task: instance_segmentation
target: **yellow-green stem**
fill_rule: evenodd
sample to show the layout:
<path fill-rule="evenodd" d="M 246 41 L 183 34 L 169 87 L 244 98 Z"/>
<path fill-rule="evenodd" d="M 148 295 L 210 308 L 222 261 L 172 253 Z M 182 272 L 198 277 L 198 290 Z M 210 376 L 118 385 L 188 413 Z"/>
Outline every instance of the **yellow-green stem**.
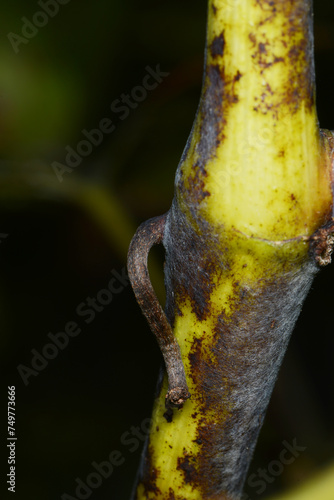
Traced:
<path fill-rule="evenodd" d="M 182 409 L 165 414 L 166 378 L 155 403 L 152 428 L 136 493 L 136 499 L 182 500 L 235 500 L 241 498 L 242 487 L 280 365 L 293 327 L 319 265 L 328 263 L 333 231 L 331 177 L 327 135 L 320 136 L 315 107 L 311 0 L 209 0 L 205 78 L 200 106 L 191 135 L 176 175 L 174 200 L 166 221 L 163 243 L 166 250 L 165 276 L 167 297 L 166 312 L 180 346 L 191 396 Z"/>

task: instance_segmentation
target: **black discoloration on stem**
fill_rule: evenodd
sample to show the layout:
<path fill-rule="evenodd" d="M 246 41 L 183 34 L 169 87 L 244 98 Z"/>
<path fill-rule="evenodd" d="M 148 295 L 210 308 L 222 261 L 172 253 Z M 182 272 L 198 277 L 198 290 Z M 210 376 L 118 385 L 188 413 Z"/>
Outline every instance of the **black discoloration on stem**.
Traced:
<path fill-rule="evenodd" d="M 163 238 L 166 218 L 166 213 L 165 215 L 153 218 L 143 223 L 138 229 L 130 245 L 128 257 L 128 271 L 133 290 L 139 305 L 158 341 L 159 346 L 163 355 L 168 376 L 169 386 L 166 398 L 166 406 L 180 408 L 190 396 L 188 389 L 181 355 L 178 343 L 175 338 L 171 327 L 164 313 L 156 296 L 150 280 L 147 265 L 148 253 L 153 245 L 161 243 Z"/>
<path fill-rule="evenodd" d="M 225 42 L 224 37 L 224 33 L 221 33 L 221 35 L 214 38 L 214 40 L 212 41 L 210 49 L 212 57 L 222 56 L 223 55 Z"/>

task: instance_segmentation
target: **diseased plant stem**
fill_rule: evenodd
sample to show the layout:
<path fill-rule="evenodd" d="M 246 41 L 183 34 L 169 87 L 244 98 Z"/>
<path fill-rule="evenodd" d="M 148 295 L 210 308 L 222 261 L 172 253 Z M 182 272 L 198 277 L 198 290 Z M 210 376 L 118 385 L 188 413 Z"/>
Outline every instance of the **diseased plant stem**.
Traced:
<path fill-rule="evenodd" d="M 154 407 L 152 428 L 139 478 L 136 499 L 236 500 L 241 498 L 244 481 L 277 375 L 294 325 L 313 278 L 320 266 L 328 264 L 333 247 L 332 188 L 333 135 L 319 130 L 315 106 L 312 17 L 311 0 L 209 0 L 206 63 L 203 91 L 194 127 L 176 174 L 174 199 L 159 236 L 166 250 L 165 280 L 167 297 L 166 316 L 180 347 L 191 398 L 167 419 L 165 413 L 166 377 Z M 150 306 L 141 304 L 146 316 L 150 317 Z M 136 281 L 135 288 L 147 287 L 147 282 Z"/>

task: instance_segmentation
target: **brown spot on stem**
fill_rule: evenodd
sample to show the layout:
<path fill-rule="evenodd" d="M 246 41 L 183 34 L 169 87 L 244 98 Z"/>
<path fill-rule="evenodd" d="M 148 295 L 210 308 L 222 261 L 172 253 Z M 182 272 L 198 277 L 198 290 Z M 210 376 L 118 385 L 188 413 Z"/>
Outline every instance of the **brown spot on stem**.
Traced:
<path fill-rule="evenodd" d="M 192 345 L 192 348 L 189 354 L 188 353 L 188 357 L 191 367 L 191 372 L 194 380 L 200 373 L 201 373 L 201 369 L 200 365 L 201 361 L 201 354 L 203 339 L 197 338 L 195 338 Z M 197 412 L 194 418 L 198 417 L 197 416 Z M 196 384 L 196 379 L 195 381 Z"/>
<path fill-rule="evenodd" d="M 187 484 L 191 483 L 194 487 L 198 481 L 198 476 L 194 463 L 194 459 L 191 454 L 189 454 L 184 448 L 183 452 L 183 456 L 182 457 L 178 457 L 177 464 L 177 469 L 182 471 L 184 474 L 184 482 Z"/>
<path fill-rule="evenodd" d="M 159 475 L 159 470 L 152 465 L 152 446 L 148 446 L 143 465 L 143 479 L 142 484 L 144 488 L 146 496 L 149 492 L 157 494 L 155 495 L 161 494 L 160 490 L 157 486 L 157 479 Z"/>
<path fill-rule="evenodd" d="M 195 164 L 193 168 L 193 175 L 188 178 L 188 188 L 191 195 L 196 204 L 201 203 L 206 197 L 210 196 L 210 191 L 205 190 L 205 186 L 204 179 L 207 175 L 206 171 L 201 171 L 199 164 Z"/>
<path fill-rule="evenodd" d="M 239 69 L 234 77 L 233 81 L 236 82 L 240 80 L 242 76 L 242 75 L 239 71 Z"/>
<path fill-rule="evenodd" d="M 167 500 L 176 500 L 175 494 L 173 489 L 171 488 L 169 488 L 169 496 L 168 494 Z"/>
<path fill-rule="evenodd" d="M 252 33 L 251 33 L 248 35 L 251 42 L 253 46 L 254 48 L 256 44 L 256 36 Z"/>
<path fill-rule="evenodd" d="M 224 31 L 218 36 L 216 36 L 213 40 L 211 44 L 210 50 L 213 58 L 223 55 L 225 43 L 224 35 Z"/>
<path fill-rule="evenodd" d="M 259 43 L 259 53 L 265 53 L 267 52 L 266 48 L 266 44 L 263 43 Z"/>

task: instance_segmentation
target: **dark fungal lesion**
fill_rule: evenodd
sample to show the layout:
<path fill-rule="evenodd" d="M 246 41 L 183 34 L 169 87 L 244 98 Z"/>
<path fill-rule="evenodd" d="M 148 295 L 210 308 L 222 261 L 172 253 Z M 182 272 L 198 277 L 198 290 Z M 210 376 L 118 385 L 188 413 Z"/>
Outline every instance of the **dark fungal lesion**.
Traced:
<path fill-rule="evenodd" d="M 183 453 L 182 457 L 178 457 L 177 462 L 177 470 L 183 471 L 184 477 L 184 482 L 187 484 L 192 484 L 194 487 L 198 482 L 198 473 L 195 466 L 196 461 L 196 457 L 186 451 L 186 449 L 183 449 Z"/>
<path fill-rule="evenodd" d="M 201 203 L 206 197 L 210 196 L 210 192 L 205 189 L 205 184 L 204 180 L 207 176 L 207 171 L 202 171 L 200 166 L 197 162 L 193 167 L 193 175 L 188 177 L 187 181 L 188 187 L 188 195 L 192 197 L 193 201 L 197 204 Z"/>
<path fill-rule="evenodd" d="M 224 33 L 223 31 L 220 35 L 215 37 L 211 43 L 210 48 L 210 52 L 212 57 L 215 58 L 219 56 L 223 56 L 225 43 Z"/>
<path fill-rule="evenodd" d="M 171 488 L 169 488 L 168 496 L 166 500 L 176 500 L 175 493 L 173 489 Z"/>
<path fill-rule="evenodd" d="M 242 74 L 238 69 L 233 79 L 234 83 L 239 81 L 243 75 Z"/>
<path fill-rule="evenodd" d="M 243 75 L 238 69 L 233 76 L 227 74 L 223 65 L 212 62 L 206 68 L 206 75 L 204 84 L 199 112 L 199 124 L 197 129 L 199 137 L 199 140 L 195 147 L 193 155 L 193 163 L 192 172 L 195 172 L 187 179 L 182 179 L 182 182 L 190 184 L 187 187 L 190 195 L 199 194 L 197 201 L 202 201 L 204 197 L 211 195 L 204 187 L 207 163 L 216 156 L 219 147 L 224 139 L 224 128 L 227 122 L 230 107 L 239 102 L 239 97 L 237 91 L 238 83 L 241 79 Z M 215 53 L 222 49 L 222 37 L 219 42 L 216 40 L 214 47 Z M 210 49 L 213 50 L 212 44 Z"/>
<path fill-rule="evenodd" d="M 200 114 L 201 119 L 200 132 L 200 139 L 196 147 L 196 152 L 197 160 L 202 172 L 205 171 L 206 164 L 210 158 L 214 157 L 221 140 L 223 115 L 222 110 L 224 95 L 224 74 L 221 73 L 221 67 L 217 64 L 210 64 L 206 70 L 206 76 L 203 93 L 201 101 Z"/>
<path fill-rule="evenodd" d="M 167 225 L 169 229 L 164 240 L 164 244 L 166 251 L 165 279 L 166 289 L 166 315 L 173 326 L 178 309 L 189 299 L 191 304 L 192 310 L 199 322 L 206 319 L 210 313 L 210 297 L 215 285 L 214 280 L 220 258 L 220 253 L 219 243 L 208 222 L 197 217 L 196 226 L 190 224 L 187 216 L 182 212 L 175 200 L 169 213 Z M 186 255 L 187 261 L 187 266 L 184 265 Z"/>

